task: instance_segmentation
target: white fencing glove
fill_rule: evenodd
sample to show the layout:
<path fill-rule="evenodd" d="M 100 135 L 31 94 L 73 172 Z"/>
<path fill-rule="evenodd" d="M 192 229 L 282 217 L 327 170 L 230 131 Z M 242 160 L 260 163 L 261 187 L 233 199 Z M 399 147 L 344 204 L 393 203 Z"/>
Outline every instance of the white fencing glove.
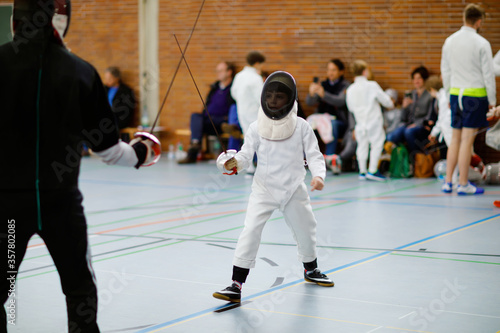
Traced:
<path fill-rule="evenodd" d="M 237 174 L 238 171 L 240 171 L 237 160 L 234 157 L 238 151 L 230 149 L 225 152 L 222 152 L 217 159 L 216 163 L 218 168 L 223 174 L 230 175 Z M 228 171 L 232 171 L 232 173 L 228 173 Z"/>

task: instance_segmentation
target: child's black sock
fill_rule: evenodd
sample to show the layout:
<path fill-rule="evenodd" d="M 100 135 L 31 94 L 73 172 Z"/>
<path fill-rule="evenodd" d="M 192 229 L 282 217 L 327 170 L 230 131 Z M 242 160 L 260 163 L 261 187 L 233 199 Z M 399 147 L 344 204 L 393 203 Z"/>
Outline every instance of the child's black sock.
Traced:
<path fill-rule="evenodd" d="M 233 271 L 232 280 L 236 282 L 238 282 L 240 290 L 243 283 L 245 283 L 250 270 L 246 268 L 242 268 L 237 266 L 233 266 Z"/>
<path fill-rule="evenodd" d="M 314 259 L 312 262 L 304 263 L 303 264 L 306 271 L 311 271 L 317 268 L 318 267 L 317 263 L 317 259 Z"/>

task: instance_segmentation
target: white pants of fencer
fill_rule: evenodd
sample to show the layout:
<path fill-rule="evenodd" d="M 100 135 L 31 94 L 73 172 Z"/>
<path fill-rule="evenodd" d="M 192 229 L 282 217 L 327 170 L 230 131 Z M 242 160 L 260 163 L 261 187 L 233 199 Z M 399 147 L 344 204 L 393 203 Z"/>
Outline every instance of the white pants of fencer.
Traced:
<path fill-rule="evenodd" d="M 291 231 L 298 247 L 298 257 L 301 262 L 310 262 L 315 260 L 317 256 L 316 249 L 316 228 L 317 222 L 313 213 L 306 185 L 302 182 L 287 203 L 282 207 L 267 191 L 256 184 L 252 184 L 252 192 L 250 196 L 243 230 L 240 236 L 237 244 L 233 261 L 233 265 L 243 268 L 251 268 L 255 267 L 255 261 L 260 243 L 262 233 L 264 226 L 274 211 L 278 209 L 282 211 L 284 219 Z"/>
<path fill-rule="evenodd" d="M 376 126 L 367 129 L 363 129 L 356 127 L 355 130 L 356 139 L 357 143 L 356 156 L 358 163 L 360 173 L 367 173 L 367 165 L 368 155 L 370 155 L 370 159 L 368 169 L 369 173 L 377 173 L 379 161 L 385 140 L 385 133 L 381 123 L 380 127 Z"/>

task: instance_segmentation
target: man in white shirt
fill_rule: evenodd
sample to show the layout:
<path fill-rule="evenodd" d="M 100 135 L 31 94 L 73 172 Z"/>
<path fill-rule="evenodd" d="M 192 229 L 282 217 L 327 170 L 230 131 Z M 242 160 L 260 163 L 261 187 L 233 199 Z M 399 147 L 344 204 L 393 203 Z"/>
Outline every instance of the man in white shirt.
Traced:
<path fill-rule="evenodd" d="M 236 74 L 231 89 L 231 94 L 237 105 L 237 113 L 240 126 L 244 135 L 246 134 L 251 123 L 257 120 L 257 116 L 260 104 L 262 90 L 264 83 L 261 73 L 265 59 L 264 55 L 256 51 L 252 51 L 246 56 L 247 64 L 243 70 Z M 247 171 L 247 173 L 252 174 L 256 171 L 255 170 L 252 164 Z"/>
<path fill-rule="evenodd" d="M 458 162 L 460 175 L 457 193 L 461 195 L 470 194 L 483 194 L 484 190 L 473 185 L 468 182 L 468 173 L 472 149 L 476 133 L 479 127 L 487 126 L 486 114 L 496 103 L 496 92 L 492 52 L 490 43 L 478 33 L 485 16 L 484 10 L 476 4 L 470 4 L 465 7 L 463 18 L 464 24 L 461 29 L 447 38 L 442 48 L 441 69 L 444 88 L 450 95 L 450 106 L 452 113 L 452 142 L 447 153 L 447 166 L 446 181 L 442 188 L 444 193 L 451 193 L 453 188 L 452 181 L 452 173 Z"/>
<path fill-rule="evenodd" d="M 250 124 L 256 120 L 260 105 L 260 101 L 263 84 L 263 80 L 261 73 L 265 59 L 265 58 L 261 53 L 253 51 L 248 54 L 246 59 L 248 65 L 243 68 L 243 70 L 236 74 L 231 89 L 231 94 L 237 105 L 238 120 L 243 131 L 243 134 L 245 134 Z"/>

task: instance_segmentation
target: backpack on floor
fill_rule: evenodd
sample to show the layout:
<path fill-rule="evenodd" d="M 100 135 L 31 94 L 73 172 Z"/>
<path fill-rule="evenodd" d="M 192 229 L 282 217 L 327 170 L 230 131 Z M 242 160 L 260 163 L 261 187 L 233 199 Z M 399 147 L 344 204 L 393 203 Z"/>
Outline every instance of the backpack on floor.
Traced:
<path fill-rule="evenodd" d="M 391 156 L 391 160 L 389 168 L 390 178 L 409 178 L 410 174 L 409 153 L 404 145 L 401 144 L 392 151 Z"/>
<path fill-rule="evenodd" d="M 440 158 L 440 152 L 437 145 L 427 145 L 424 150 L 424 152 L 419 152 L 415 154 L 414 175 L 417 178 L 427 178 L 434 177 L 434 166 Z"/>

